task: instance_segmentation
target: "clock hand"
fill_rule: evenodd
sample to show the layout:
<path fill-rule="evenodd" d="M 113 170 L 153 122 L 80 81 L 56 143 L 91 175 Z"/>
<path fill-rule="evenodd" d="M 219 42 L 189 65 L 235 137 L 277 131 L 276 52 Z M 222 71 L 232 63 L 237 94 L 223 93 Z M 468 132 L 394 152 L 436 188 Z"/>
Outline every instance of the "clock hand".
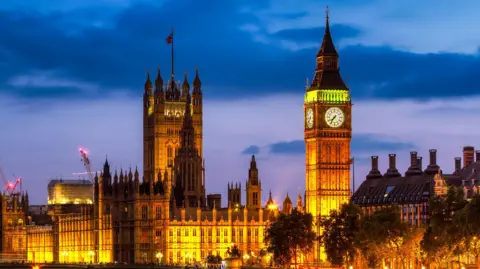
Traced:
<path fill-rule="evenodd" d="M 336 115 L 330 120 L 330 124 L 331 123 L 335 120 L 336 116 Z"/>

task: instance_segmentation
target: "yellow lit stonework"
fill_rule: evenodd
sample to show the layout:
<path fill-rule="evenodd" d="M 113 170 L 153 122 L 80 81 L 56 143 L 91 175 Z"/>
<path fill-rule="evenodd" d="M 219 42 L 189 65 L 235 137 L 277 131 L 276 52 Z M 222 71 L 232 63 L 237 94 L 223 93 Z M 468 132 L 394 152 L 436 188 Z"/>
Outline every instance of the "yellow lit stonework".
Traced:
<path fill-rule="evenodd" d="M 351 101 L 350 98 L 350 94 L 348 90 L 326 89 L 319 89 L 315 90 L 311 90 L 307 92 L 306 91 L 304 103 L 313 103 L 318 101 L 321 102 L 342 103 Z"/>
<path fill-rule="evenodd" d="M 137 169 L 126 171 L 110 171 L 110 164 L 105 160 L 103 171 L 95 176 L 93 184 L 72 180 L 52 180 L 48 187 L 48 210 L 38 210 L 28 215 L 28 197 L 12 199 L 4 195 L 2 220 L 3 244 L 2 255 L 13 260 L 25 260 L 37 263 L 51 262 L 62 263 L 150 263 L 161 262 L 182 264 L 204 260 L 209 255 L 226 256 L 228 248 L 236 245 L 243 254 L 253 257 L 259 255 L 261 250 L 266 248 L 264 241 L 265 228 L 279 213 L 279 208 L 270 195 L 268 202 L 262 205 L 262 183 L 258 176 L 256 157 L 252 156 L 245 189 L 246 202 L 242 204 L 241 183 L 228 184 L 228 207 L 221 207 L 221 194 L 206 195 L 202 153 L 202 108 L 200 82 L 197 72 L 191 99 L 189 101 L 188 82 L 172 90 L 162 87 L 153 92 L 150 80 L 145 83 L 144 110 L 144 174 L 142 179 Z M 199 189 L 183 189 L 183 194 L 189 195 L 188 200 L 177 189 L 179 179 L 196 182 L 192 186 L 203 186 Z M 289 197 L 284 203 L 284 212 L 288 213 L 293 209 Z M 195 166 L 201 169 L 183 171 L 182 166 Z M 161 85 L 162 80 L 159 74 L 154 85 Z M 189 176 L 176 177 L 172 171 Z M 189 153 L 182 156 L 180 151 Z"/>
<path fill-rule="evenodd" d="M 338 210 L 342 204 L 348 203 L 351 195 L 350 186 L 350 173 L 351 157 L 350 146 L 352 135 L 352 106 L 349 89 L 341 77 L 339 70 L 339 58 L 331 36 L 327 16 L 325 32 L 322 45 L 317 54 L 315 75 L 311 84 L 307 86 L 304 99 L 305 121 L 304 137 L 306 146 L 306 172 L 305 209 L 313 216 L 315 223 L 314 228 L 317 234 L 322 234 L 319 224 L 323 218 L 328 217 L 332 210 Z M 327 260 L 321 245 L 315 244 L 313 254 L 307 259 L 317 264 L 322 264 Z M 336 116 L 324 117 L 329 108 L 340 112 Z M 338 115 L 344 116 L 337 124 L 332 124 Z M 313 122 L 306 116 L 313 111 Z"/>

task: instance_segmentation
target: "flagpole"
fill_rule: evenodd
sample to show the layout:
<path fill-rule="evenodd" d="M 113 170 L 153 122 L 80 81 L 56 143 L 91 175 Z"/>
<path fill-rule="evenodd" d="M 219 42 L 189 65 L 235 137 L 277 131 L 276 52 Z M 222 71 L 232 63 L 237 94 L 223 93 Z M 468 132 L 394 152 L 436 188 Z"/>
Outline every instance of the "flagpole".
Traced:
<path fill-rule="evenodd" d="M 172 62 L 171 61 L 172 70 L 171 72 L 172 80 L 174 80 L 174 38 L 175 40 L 174 35 L 174 29 L 172 26 L 172 31 L 171 35 L 172 35 L 171 54 L 172 54 L 171 56 L 171 60 Z"/>

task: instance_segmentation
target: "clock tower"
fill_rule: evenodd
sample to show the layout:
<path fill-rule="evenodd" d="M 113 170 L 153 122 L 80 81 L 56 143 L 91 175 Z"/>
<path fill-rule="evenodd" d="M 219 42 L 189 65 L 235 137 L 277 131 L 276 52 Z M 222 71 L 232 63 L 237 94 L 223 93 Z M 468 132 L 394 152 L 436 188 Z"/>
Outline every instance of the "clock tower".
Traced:
<path fill-rule="evenodd" d="M 350 186 L 350 167 L 351 161 L 350 145 L 352 136 L 351 111 L 352 106 L 349 89 L 345 84 L 339 72 L 339 57 L 332 40 L 329 27 L 329 18 L 327 9 L 326 26 L 322 44 L 316 56 L 316 66 L 315 75 L 310 85 L 307 85 L 304 103 L 305 123 L 304 135 L 306 146 L 306 209 L 314 218 L 317 235 L 321 233 L 318 224 L 322 217 L 328 216 L 331 210 L 337 210 L 343 204 L 348 202 L 351 195 Z M 313 258 L 316 262 L 327 260 L 320 246 L 315 246 Z"/>

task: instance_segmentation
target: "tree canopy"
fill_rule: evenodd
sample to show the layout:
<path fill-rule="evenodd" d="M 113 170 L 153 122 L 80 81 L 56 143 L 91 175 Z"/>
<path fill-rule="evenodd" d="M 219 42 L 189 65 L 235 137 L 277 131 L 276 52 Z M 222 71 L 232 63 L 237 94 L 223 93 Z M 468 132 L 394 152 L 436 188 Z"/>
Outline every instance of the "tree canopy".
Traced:
<path fill-rule="evenodd" d="M 317 237 L 313 229 L 313 219 L 311 214 L 301 212 L 296 209 L 294 209 L 291 214 L 287 214 L 281 213 L 277 219 L 270 224 L 266 231 L 265 243 L 268 245 L 267 251 L 273 253 L 273 258 L 277 264 L 284 265 L 289 265 L 293 259 L 296 262 L 298 254 L 306 254 L 310 252 Z"/>

